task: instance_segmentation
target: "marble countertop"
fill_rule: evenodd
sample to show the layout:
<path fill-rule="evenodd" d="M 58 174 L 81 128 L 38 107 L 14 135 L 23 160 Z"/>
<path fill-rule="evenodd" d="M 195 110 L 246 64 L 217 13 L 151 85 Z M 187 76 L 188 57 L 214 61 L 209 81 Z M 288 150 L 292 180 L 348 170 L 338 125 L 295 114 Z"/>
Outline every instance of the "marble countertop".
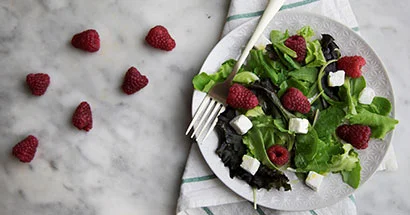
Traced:
<path fill-rule="evenodd" d="M 230 1 L 183 0 L 177 2 L 164 0 L 136 1 L 28 0 L 24 1 L 2 0 L 0 6 L 0 135 L 0 215 L 94 214 L 99 215 L 124 214 L 174 214 L 182 175 L 190 144 L 184 132 L 190 120 L 191 80 L 214 45 L 218 42 Z M 409 92 L 410 66 L 409 41 L 410 28 L 408 24 L 410 6 L 404 1 L 386 4 L 381 0 L 370 1 L 356 0 L 350 2 L 357 17 L 362 35 L 380 56 L 388 70 L 396 97 L 396 117 L 401 121 L 395 132 L 394 141 L 400 171 L 392 172 L 379 172 L 356 192 L 359 214 L 410 214 L 410 185 L 408 177 L 410 146 L 405 142 L 410 129 L 409 112 L 410 96 Z M 177 42 L 176 48 L 171 52 L 155 50 L 144 43 L 144 38 L 149 29 L 158 24 L 166 26 Z M 94 54 L 85 53 L 71 47 L 69 43 L 72 35 L 88 28 L 97 28 L 102 39 L 101 50 Z M 30 133 L 39 137 L 40 143 L 35 159 L 29 164 L 20 163 L 10 155 L 11 147 Z M 135 66 L 150 79 L 149 86 L 129 97 L 121 92 L 120 87 L 124 75 L 129 66 Z M 88 101 L 93 109 L 94 128 L 89 132 L 80 131 L 71 125 L 70 120 L 75 108 L 82 101 Z M 24 84 L 26 73 L 43 72 L 51 75 L 51 85 L 43 97 L 32 97 Z"/>

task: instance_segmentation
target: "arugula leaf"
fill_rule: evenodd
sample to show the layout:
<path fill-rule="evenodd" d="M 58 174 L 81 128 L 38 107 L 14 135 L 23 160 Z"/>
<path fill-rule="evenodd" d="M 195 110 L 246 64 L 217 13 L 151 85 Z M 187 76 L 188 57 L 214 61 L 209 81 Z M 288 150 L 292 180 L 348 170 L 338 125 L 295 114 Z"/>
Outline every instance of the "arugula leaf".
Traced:
<path fill-rule="evenodd" d="M 306 95 L 307 98 L 311 98 L 320 93 L 321 94 L 322 94 L 323 90 L 322 92 L 319 92 L 318 86 L 318 82 L 316 80 L 316 82 L 312 84 L 308 91 Z"/>
<path fill-rule="evenodd" d="M 328 136 L 322 140 L 323 139 L 319 139 L 315 130 L 316 129 L 311 128 L 307 134 L 303 135 L 297 135 L 296 140 L 295 160 L 295 164 L 297 171 L 302 172 L 314 171 L 320 173 L 324 173 L 328 172 L 332 165 L 330 161 L 335 156 L 339 155 L 343 153 L 342 144 L 338 141 L 332 136 Z"/>
<path fill-rule="evenodd" d="M 307 95 L 309 91 L 310 87 L 311 84 L 307 82 L 301 81 L 291 77 L 291 78 L 288 79 L 287 82 L 288 87 L 294 87 L 298 89 L 305 95 Z"/>
<path fill-rule="evenodd" d="M 261 78 L 270 78 L 273 83 L 277 84 L 283 81 L 284 79 L 285 78 L 280 75 L 280 71 L 281 67 L 279 64 L 270 63 L 272 62 L 266 55 L 263 50 L 251 50 L 250 53 L 249 59 L 248 59 L 246 68 L 247 70 L 252 71 L 258 76 Z"/>
<path fill-rule="evenodd" d="M 295 155 L 296 153 L 295 159 L 295 163 L 297 168 L 300 168 L 305 169 L 309 163 L 311 161 L 312 161 L 317 153 L 319 139 L 315 130 L 311 128 L 307 134 L 297 134 L 296 136 L 295 143 L 296 141 L 295 150 L 296 148 Z"/>
<path fill-rule="evenodd" d="M 297 62 L 287 54 L 285 53 L 284 52 L 283 57 L 287 62 L 290 66 L 290 68 L 291 70 L 296 69 L 300 69 L 300 67 L 301 67 L 299 63 Z"/>
<path fill-rule="evenodd" d="M 390 113 L 392 109 L 392 105 L 389 100 L 383 97 L 376 97 L 378 96 L 374 97 L 372 103 L 369 105 L 359 104 L 358 108 L 360 113 L 360 109 L 365 109 L 370 112 L 385 116 L 388 116 Z"/>
<path fill-rule="evenodd" d="M 259 90 L 261 94 L 265 95 L 273 105 L 274 106 L 278 109 L 286 121 L 287 122 L 290 118 L 294 118 L 295 116 L 295 115 L 291 113 L 283 107 L 279 98 L 276 94 L 276 93 L 265 87 L 257 83 L 254 84 L 250 86 L 252 89 Z"/>
<path fill-rule="evenodd" d="M 323 140 L 327 137 L 332 135 L 334 134 L 336 129 L 340 124 L 346 115 L 343 109 L 337 106 L 332 106 L 320 112 L 319 116 L 316 122 L 315 127 L 316 130 L 319 138 Z"/>
<path fill-rule="evenodd" d="M 282 132 L 291 133 L 286 127 L 286 126 L 283 120 L 281 119 L 274 119 L 273 123 L 276 128 L 277 129 Z"/>
<path fill-rule="evenodd" d="M 267 154 L 266 149 L 275 144 L 273 118 L 269 116 L 260 116 L 252 119 L 253 126 L 243 137 L 243 142 L 249 149 L 251 154 L 263 164 L 267 166 L 272 169 L 278 169 L 270 160 Z"/>
<path fill-rule="evenodd" d="M 371 129 L 371 137 L 381 139 L 383 139 L 387 133 L 393 130 L 398 122 L 398 120 L 385 116 L 370 112 L 364 109 L 361 112 L 355 115 L 349 115 L 348 118 L 351 124 L 357 124 L 368 125 Z"/>
<path fill-rule="evenodd" d="M 346 104 L 348 108 L 348 113 L 351 114 L 356 114 L 357 112 L 356 108 L 358 104 L 360 93 L 366 86 L 365 78 L 362 76 L 358 78 L 354 78 L 354 79 L 349 77 L 345 79 L 345 83 L 344 84 L 339 92 L 341 98 L 345 98 L 344 101 Z"/>
<path fill-rule="evenodd" d="M 270 38 L 272 43 L 274 47 L 278 49 L 283 53 L 288 55 L 293 58 L 295 58 L 297 57 L 297 53 L 291 49 L 284 45 L 284 41 L 289 37 L 288 31 L 287 31 L 284 33 L 278 30 L 272 30 L 270 34 Z"/>
<path fill-rule="evenodd" d="M 289 87 L 289 84 L 288 86 L 287 81 L 282 82 L 279 86 L 279 88 L 280 88 L 277 94 L 278 97 L 281 97 L 286 91 Z"/>
<path fill-rule="evenodd" d="M 355 100 L 355 102 L 357 102 L 359 98 L 361 92 L 366 86 L 366 82 L 363 76 L 362 76 L 358 78 L 348 78 L 350 81 L 350 92 L 352 96 Z"/>
<path fill-rule="evenodd" d="M 297 70 L 292 71 L 287 74 L 289 75 L 287 76 L 292 77 L 298 80 L 305 81 L 310 83 L 314 83 L 317 81 L 318 73 L 318 69 L 314 67 L 302 67 Z"/>

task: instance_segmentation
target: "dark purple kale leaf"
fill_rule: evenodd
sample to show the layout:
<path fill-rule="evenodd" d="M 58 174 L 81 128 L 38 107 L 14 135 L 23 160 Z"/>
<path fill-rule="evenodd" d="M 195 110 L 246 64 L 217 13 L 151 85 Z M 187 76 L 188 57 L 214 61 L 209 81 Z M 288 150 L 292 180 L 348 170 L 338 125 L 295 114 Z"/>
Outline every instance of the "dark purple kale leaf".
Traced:
<path fill-rule="evenodd" d="M 232 178 L 236 177 L 247 182 L 250 186 L 258 189 L 263 188 L 268 190 L 272 188 L 279 189 L 282 187 L 286 190 L 291 190 L 290 184 L 288 184 L 289 180 L 283 173 L 277 170 L 273 170 L 262 164 L 254 176 L 239 166 L 242 162 L 242 158 L 247 152 L 247 148 L 242 141 L 242 136 L 238 135 L 229 124 L 229 123 L 236 115 L 235 109 L 227 108 L 227 110 L 220 115 L 216 126 L 219 136 L 219 146 L 216 151 L 216 152 L 221 159 L 225 166 L 229 168 L 230 176 Z"/>

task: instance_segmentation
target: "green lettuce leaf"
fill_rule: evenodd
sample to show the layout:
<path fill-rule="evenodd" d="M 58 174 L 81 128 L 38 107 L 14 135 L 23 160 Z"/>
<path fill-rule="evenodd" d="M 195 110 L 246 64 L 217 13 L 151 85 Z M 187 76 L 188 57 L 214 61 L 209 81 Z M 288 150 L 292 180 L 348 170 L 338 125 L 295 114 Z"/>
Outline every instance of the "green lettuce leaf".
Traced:
<path fill-rule="evenodd" d="M 261 106 L 257 106 L 254 108 L 246 111 L 245 116 L 250 117 L 254 117 L 261 116 L 265 115 L 265 114 Z"/>
<path fill-rule="evenodd" d="M 287 30 L 285 33 L 284 33 L 278 30 L 272 30 L 270 34 L 270 38 L 272 43 L 274 47 L 278 49 L 283 53 L 290 56 L 290 57 L 295 58 L 297 57 L 297 53 L 291 49 L 284 45 L 284 41 L 288 38 L 289 38 L 289 34 Z"/>
<path fill-rule="evenodd" d="M 389 100 L 383 97 L 377 97 L 376 95 L 370 105 L 359 104 L 358 110 L 359 109 L 365 109 L 370 112 L 385 116 L 388 116 L 390 113 L 392 109 L 392 105 Z"/>
<path fill-rule="evenodd" d="M 273 83 L 278 84 L 285 80 L 285 76 L 283 75 L 281 71 L 284 67 L 280 63 L 270 60 L 263 50 L 251 50 L 248 59 L 246 67 L 246 70 L 251 71 L 261 78 L 269 78 Z"/>
<path fill-rule="evenodd" d="M 333 172 L 347 171 L 351 171 L 359 164 L 359 160 L 357 152 L 355 152 L 353 146 L 350 144 L 343 144 L 343 148 L 344 152 L 342 154 L 334 155 L 332 156 L 331 160 L 331 164 L 330 171 Z"/>
<path fill-rule="evenodd" d="M 361 166 L 359 162 L 357 162 L 357 164 L 355 168 L 351 171 L 343 171 L 341 172 L 342 176 L 344 182 L 348 184 L 352 187 L 356 189 L 359 185 L 360 184 Z"/>
<path fill-rule="evenodd" d="M 216 83 L 224 81 L 228 76 L 231 72 L 236 62 L 235 60 L 231 59 L 226 61 L 225 61 L 216 73 L 210 74 L 203 72 L 195 76 L 192 81 L 194 88 L 200 91 L 204 92 L 208 92 L 210 88 L 216 84 Z"/>
<path fill-rule="evenodd" d="M 349 115 L 348 118 L 351 124 L 357 124 L 368 125 L 371 129 L 371 137 L 375 138 L 382 139 L 384 138 L 386 134 L 394 129 L 396 124 L 398 124 L 398 120 L 385 116 L 370 112 L 364 109 L 361 112 L 355 115 Z"/>
<path fill-rule="evenodd" d="M 310 41 L 311 39 L 315 34 L 313 29 L 309 26 L 305 26 L 303 27 L 297 31 L 297 34 L 303 37 L 306 41 Z"/>
<path fill-rule="evenodd" d="M 273 118 L 269 116 L 261 116 L 252 119 L 253 126 L 243 137 L 243 142 L 248 148 L 253 157 L 259 160 L 263 164 L 267 166 L 272 169 L 278 169 L 270 160 L 267 154 L 266 149 L 275 144 L 274 129 L 273 122 Z"/>
<path fill-rule="evenodd" d="M 307 67 L 318 67 L 322 66 L 326 64 L 326 60 L 323 53 L 321 47 L 320 42 L 319 40 L 316 40 L 312 41 L 306 41 L 307 52 L 306 56 L 305 61 Z"/>
<path fill-rule="evenodd" d="M 242 158 L 248 151 L 247 147 L 243 143 L 242 136 L 237 134 L 228 123 L 236 116 L 235 110 L 233 109 L 227 108 L 227 110 L 221 114 L 216 127 L 218 130 L 219 140 L 219 145 L 216 151 L 217 154 L 221 159 L 224 164 L 229 170 L 229 174 L 231 178 L 236 177 L 240 179 L 246 179 L 245 181 L 252 187 L 258 189 L 264 188 L 268 190 L 272 188 L 279 189 L 282 187 L 286 190 L 291 190 L 289 180 L 283 172 L 275 169 L 271 169 L 264 165 L 262 163 L 254 176 L 239 166 L 242 162 Z"/>
<path fill-rule="evenodd" d="M 345 117 L 346 115 L 343 109 L 337 106 L 332 106 L 320 112 L 317 120 L 315 126 L 319 139 L 323 140 L 328 137 L 334 134 L 336 129 L 341 123 Z"/>
<path fill-rule="evenodd" d="M 288 75 L 289 76 L 301 81 L 305 81 L 310 83 L 314 83 L 317 81 L 318 73 L 318 69 L 314 67 L 301 67 L 300 69 L 289 72 Z"/>
<path fill-rule="evenodd" d="M 358 101 L 361 92 L 366 86 L 366 82 L 364 77 L 362 76 L 358 78 L 348 78 L 350 81 L 350 91 L 353 98 L 357 101 Z"/>
<path fill-rule="evenodd" d="M 314 158 L 317 153 L 319 139 L 315 130 L 311 129 L 307 134 L 300 134 L 296 135 L 296 140 L 295 150 L 296 148 L 295 164 L 297 168 L 305 169 Z"/>
<path fill-rule="evenodd" d="M 286 82 L 289 88 L 290 87 L 294 87 L 298 89 L 305 95 L 307 95 L 310 89 L 311 84 L 309 82 L 305 82 L 300 80 L 294 79 L 296 78 L 290 77 Z"/>
<path fill-rule="evenodd" d="M 297 135 L 295 143 L 296 147 L 295 164 L 297 171 L 301 172 L 305 172 L 314 171 L 320 173 L 324 173 L 328 172 L 331 166 L 329 162 L 332 156 L 342 153 L 341 143 L 337 141 L 331 136 L 324 141 L 318 138 L 316 131 L 312 128 L 307 134 L 303 135 Z"/>
<path fill-rule="evenodd" d="M 254 73 L 246 71 L 238 73 L 234 76 L 233 82 L 244 84 L 250 84 L 254 82 L 259 80 L 259 77 Z"/>

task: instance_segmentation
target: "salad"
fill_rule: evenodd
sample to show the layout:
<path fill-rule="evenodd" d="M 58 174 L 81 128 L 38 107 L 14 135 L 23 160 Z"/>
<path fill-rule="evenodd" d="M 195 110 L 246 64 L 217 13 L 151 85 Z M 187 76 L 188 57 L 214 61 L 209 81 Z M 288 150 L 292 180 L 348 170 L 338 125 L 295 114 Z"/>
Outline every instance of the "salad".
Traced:
<path fill-rule="evenodd" d="M 316 190 L 320 184 L 317 179 L 331 173 L 341 174 L 343 181 L 355 189 L 359 186 L 361 168 L 358 150 L 366 150 L 371 138 L 382 139 L 395 128 L 398 121 L 389 116 L 393 106 L 388 99 L 376 95 L 370 87 L 366 87 L 366 81 L 360 69 L 367 63 L 362 56 L 342 56 L 332 35 L 322 34 L 318 39 L 310 26 L 304 26 L 292 35 L 287 31 L 271 30 L 270 39 L 264 46 L 257 46 L 251 51 L 246 63 L 235 76 L 227 98 L 228 107 L 218 118 L 217 128 L 220 142 L 216 152 L 229 171 L 231 178 L 236 177 L 247 182 L 254 189 L 278 189 L 291 190 L 291 184 L 284 172 L 291 170 L 309 186 Z M 210 74 L 203 72 L 195 76 L 192 81 L 195 89 L 206 93 L 217 83 L 225 80 L 236 62 L 233 58 L 223 63 L 216 73 Z"/>

